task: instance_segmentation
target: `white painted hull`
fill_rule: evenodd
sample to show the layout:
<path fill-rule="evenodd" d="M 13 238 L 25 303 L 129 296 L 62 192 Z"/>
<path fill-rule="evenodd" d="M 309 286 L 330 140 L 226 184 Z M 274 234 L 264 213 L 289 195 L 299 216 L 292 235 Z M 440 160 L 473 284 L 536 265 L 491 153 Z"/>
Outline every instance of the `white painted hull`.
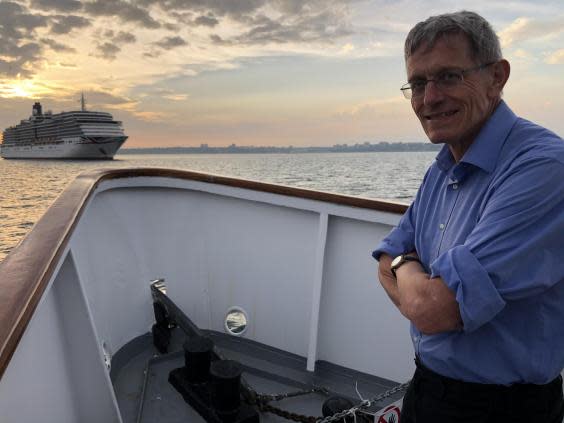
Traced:
<path fill-rule="evenodd" d="M 249 325 L 245 338 L 307 358 L 307 370 L 313 370 L 318 359 L 396 381 L 407 381 L 413 372 L 413 357 L 407 321 L 401 317 L 376 281 L 377 265 L 369 253 L 399 220 L 400 214 L 284 193 L 276 187 L 261 191 L 212 178 L 180 178 L 172 174 L 148 172 L 133 175 L 134 171 L 118 170 L 119 177 L 82 176 L 66 190 L 20 245 L 0 265 L 0 304 L 18 301 L 22 275 L 28 280 L 36 274 L 41 283 L 32 292 L 43 292 L 19 339 L 14 333 L 21 324 L 10 323 L 15 329 L 0 339 L 1 357 L 10 357 L 0 381 L 0 422 L 123 422 L 104 359 L 106 354 L 112 355 L 132 339 L 149 331 L 153 321 L 149 283 L 156 278 L 166 278 L 168 294 L 201 329 L 223 331 L 226 311 L 237 305 L 248 313 Z M 16 316 L 25 315 L 32 302 L 24 296 L 22 310 L 5 313 L 4 320 L 20 321 Z M 88 183 L 91 187 L 86 195 L 80 188 Z M 13 351 L 5 350 L 13 341 L 18 344 Z"/>
<path fill-rule="evenodd" d="M 0 145 L 0 156 L 7 159 L 112 159 L 116 153 L 126 140 L 126 136 L 122 137 L 113 137 L 109 139 L 104 139 L 97 142 L 85 141 L 80 138 L 63 139 L 61 143 L 50 143 L 19 145 Z"/>

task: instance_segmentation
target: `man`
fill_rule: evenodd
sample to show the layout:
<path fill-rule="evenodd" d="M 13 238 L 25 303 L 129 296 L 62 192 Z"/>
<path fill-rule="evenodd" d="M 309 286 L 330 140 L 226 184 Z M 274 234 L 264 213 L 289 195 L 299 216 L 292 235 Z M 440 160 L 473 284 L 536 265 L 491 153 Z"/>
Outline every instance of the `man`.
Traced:
<path fill-rule="evenodd" d="M 515 115 L 502 99 L 502 91 L 509 77 L 510 65 L 502 56 L 498 38 L 487 21 L 475 13 L 464 11 L 430 18 L 412 28 L 405 42 L 405 57 L 408 83 L 401 87 L 431 142 L 444 144 L 434 163 L 428 170 L 416 197 L 397 227 L 382 242 L 372 254 L 379 260 L 379 279 L 384 289 L 402 314 L 410 321 L 417 368 L 404 400 L 402 422 L 548 422 L 561 423 L 564 416 L 561 373 L 564 363 L 564 144 L 560 136 Z"/>

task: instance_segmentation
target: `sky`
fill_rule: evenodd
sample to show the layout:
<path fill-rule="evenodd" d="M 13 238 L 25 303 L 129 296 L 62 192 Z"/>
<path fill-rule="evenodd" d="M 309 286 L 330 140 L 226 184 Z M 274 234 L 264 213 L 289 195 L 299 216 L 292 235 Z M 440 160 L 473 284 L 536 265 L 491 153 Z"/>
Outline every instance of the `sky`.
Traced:
<path fill-rule="evenodd" d="M 427 140 L 408 102 L 398 90 L 406 82 L 403 43 L 410 28 L 429 16 L 463 9 L 478 12 L 491 23 L 501 40 L 503 53 L 512 65 L 510 79 L 504 91 L 505 100 L 516 113 L 564 135 L 564 0 L 481 0 L 463 1 L 443 0 L 135 0 L 0 0 L 0 128 L 4 129 L 29 116 L 35 100 L 54 113 L 79 109 L 81 92 L 85 95 L 88 109 L 107 111 L 122 122 L 129 139 L 124 147 L 219 146 L 324 146 L 370 142 L 421 142 Z"/>

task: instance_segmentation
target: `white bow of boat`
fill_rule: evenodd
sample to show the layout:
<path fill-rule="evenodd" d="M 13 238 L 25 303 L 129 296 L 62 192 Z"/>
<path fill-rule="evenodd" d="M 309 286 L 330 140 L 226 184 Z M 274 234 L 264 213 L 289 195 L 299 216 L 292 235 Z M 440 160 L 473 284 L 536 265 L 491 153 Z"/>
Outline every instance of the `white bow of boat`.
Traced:
<path fill-rule="evenodd" d="M 349 370 L 351 374 L 378 377 L 384 389 L 409 378 L 414 370 L 408 327 L 376 280 L 377 266 L 370 252 L 398 221 L 405 205 L 190 172 L 161 169 L 96 170 L 79 176 L 55 202 L 16 249 L 0 265 L 0 422 L 108 422 L 143 421 L 126 410 L 109 365 L 120 351 L 149 332 L 154 321 L 150 282 L 163 277 L 168 295 L 198 327 L 212 334 L 226 334 L 226 314 L 235 308 L 243 313 L 248 323 L 239 339 L 296 357 L 303 374 L 315 375 L 321 362 Z M 355 379 L 351 375 L 348 390 L 355 394 Z"/>

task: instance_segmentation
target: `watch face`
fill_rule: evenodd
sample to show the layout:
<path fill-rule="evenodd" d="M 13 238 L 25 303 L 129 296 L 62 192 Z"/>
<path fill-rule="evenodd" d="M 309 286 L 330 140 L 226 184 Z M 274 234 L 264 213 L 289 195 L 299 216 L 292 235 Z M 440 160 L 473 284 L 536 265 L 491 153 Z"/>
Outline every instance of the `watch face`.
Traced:
<path fill-rule="evenodd" d="M 395 268 L 397 266 L 401 263 L 403 259 L 403 255 L 400 255 L 393 259 L 393 260 L 391 264 L 391 268 Z"/>

